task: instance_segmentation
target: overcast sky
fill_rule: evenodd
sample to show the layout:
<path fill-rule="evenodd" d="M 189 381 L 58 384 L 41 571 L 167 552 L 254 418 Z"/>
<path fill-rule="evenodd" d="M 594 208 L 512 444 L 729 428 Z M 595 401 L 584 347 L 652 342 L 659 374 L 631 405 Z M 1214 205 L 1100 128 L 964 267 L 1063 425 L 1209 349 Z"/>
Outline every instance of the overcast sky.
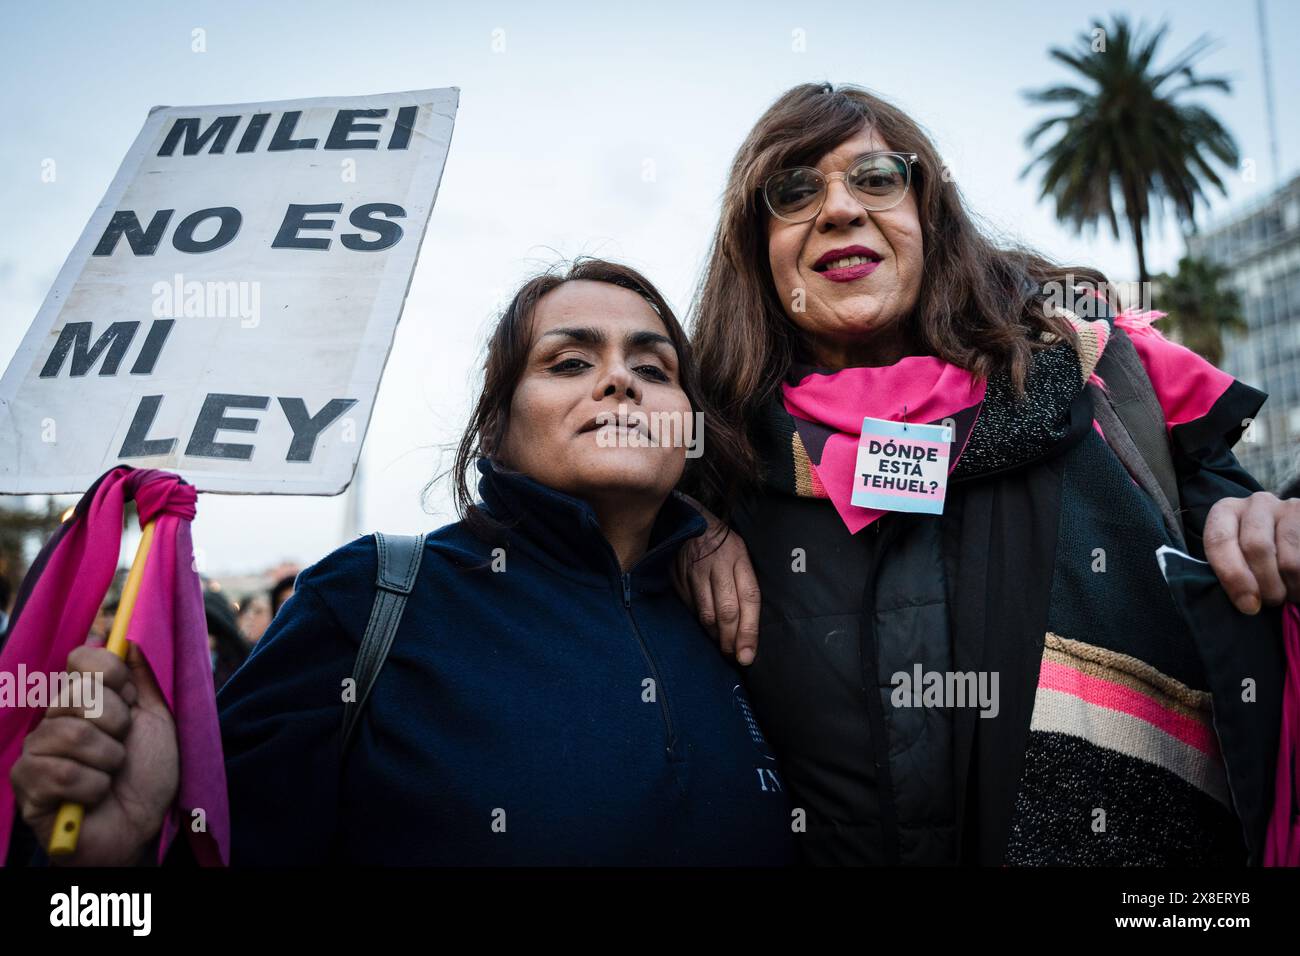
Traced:
<path fill-rule="evenodd" d="M 561 256 L 598 253 L 642 268 L 683 314 L 701 267 L 729 161 L 750 126 L 773 99 L 797 82 L 860 83 L 901 105 L 931 131 L 972 208 L 994 228 L 1063 261 L 1096 265 L 1116 280 L 1134 277 L 1130 246 L 1105 234 L 1079 237 L 1058 225 L 1032 180 L 1022 180 L 1024 132 L 1042 113 L 1025 105 L 1020 92 L 1071 78 L 1046 55 L 1052 45 L 1070 46 L 1092 18 L 1117 9 L 1150 22 L 1171 17 L 1165 60 L 1205 32 L 1222 42 L 1200 68 L 1232 78 L 1234 93 L 1204 97 L 1230 129 L 1258 176 L 1229 176 L 1229 197 L 1214 201 L 1217 215 L 1269 190 L 1276 172 L 1270 167 L 1255 4 L 1201 0 L 1092 7 L 1075 2 L 913 2 L 867 6 L 859 19 L 853 5 L 790 3 L 607 3 L 189 2 L 69 3 L 44 0 L 8 8 L 0 38 L 0 111 L 6 128 L 0 139 L 0 210 L 0 366 L 6 365 L 152 105 L 199 105 L 459 86 L 460 108 L 447 166 L 364 447 L 360 528 L 344 529 L 344 499 L 202 495 L 193 533 L 210 571 L 254 571 L 286 559 L 309 564 L 359 531 L 414 532 L 453 520 L 441 488 L 421 511 L 420 489 L 440 465 L 438 446 L 456 439 L 468 413 L 486 331 L 503 299 L 522 279 Z M 1294 121 L 1300 66 L 1292 44 L 1300 32 L 1300 4 L 1268 0 L 1267 10 L 1283 169 L 1300 162 L 1300 126 Z M 1172 268 L 1183 245 L 1171 223 L 1148 246 L 1152 270 Z M 57 182 L 41 183 L 41 163 L 56 159 Z M 194 29 L 205 30 L 206 53 L 191 51 Z M 795 30 L 806 36 L 806 50 L 794 49 Z"/>

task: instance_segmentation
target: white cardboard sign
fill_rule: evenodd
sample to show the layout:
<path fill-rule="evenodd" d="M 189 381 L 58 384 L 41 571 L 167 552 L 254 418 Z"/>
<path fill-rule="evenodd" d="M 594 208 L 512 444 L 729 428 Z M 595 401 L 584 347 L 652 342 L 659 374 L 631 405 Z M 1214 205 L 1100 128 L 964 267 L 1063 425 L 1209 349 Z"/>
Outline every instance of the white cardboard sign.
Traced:
<path fill-rule="evenodd" d="M 450 145 L 460 91 L 455 87 L 390 94 L 153 110 L 69 257 L 0 383 L 0 493 L 79 493 L 115 464 L 172 470 L 204 492 L 334 495 L 345 490 L 353 475 Z"/>

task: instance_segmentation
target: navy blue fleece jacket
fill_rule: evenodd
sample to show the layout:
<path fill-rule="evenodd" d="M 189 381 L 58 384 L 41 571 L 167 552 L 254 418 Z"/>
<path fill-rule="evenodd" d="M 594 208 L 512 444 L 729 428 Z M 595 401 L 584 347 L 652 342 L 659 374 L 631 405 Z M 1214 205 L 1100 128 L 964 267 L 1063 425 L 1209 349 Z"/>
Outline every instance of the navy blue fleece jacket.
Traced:
<path fill-rule="evenodd" d="M 749 708 L 740 679 L 671 588 L 670 570 L 677 549 L 706 526 L 696 510 L 672 495 L 658 514 L 646 555 L 625 574 L 586 503 L 480 459 L 480 496 L 491 515 L 516 523 L 498 553 L 458 522 L 430 534 L 399 632 L 368 702 L 345 766 L 340 767 L 339 745 L 344 679 L 350 677 L 371 607 L 378 559 L 373 536 L 360 537 L 301 573 L 296 590 L 246 663 L 223 688 L 218 700 L 230 790 L 233 865 L 344 862 L 384 864 L 729 865 L 782 864 L 792 860 L 791 812 L 777 767 Z"/>

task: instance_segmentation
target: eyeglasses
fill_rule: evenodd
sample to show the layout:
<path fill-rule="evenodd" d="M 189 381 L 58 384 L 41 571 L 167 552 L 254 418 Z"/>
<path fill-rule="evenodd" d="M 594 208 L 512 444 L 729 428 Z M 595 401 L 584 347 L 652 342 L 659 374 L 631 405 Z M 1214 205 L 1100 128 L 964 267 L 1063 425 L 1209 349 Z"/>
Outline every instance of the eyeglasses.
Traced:
<path fill-rule="evenodd" d="M 830 179 L 841 179 L 854 198 L 868 211 L 882 211 L 892 208 L 902 201 L 910 186 L 911 168 L 918 158 L 915 153 L 871 152 L 861 157 L 845 172 L 826 175 L 811 167 L 794 167 L 778 171 L 767 178 L 761 188 L 768 209 L 779 219 L 793 223 L 805 222 L 817 217 L 824 203 Z"/>

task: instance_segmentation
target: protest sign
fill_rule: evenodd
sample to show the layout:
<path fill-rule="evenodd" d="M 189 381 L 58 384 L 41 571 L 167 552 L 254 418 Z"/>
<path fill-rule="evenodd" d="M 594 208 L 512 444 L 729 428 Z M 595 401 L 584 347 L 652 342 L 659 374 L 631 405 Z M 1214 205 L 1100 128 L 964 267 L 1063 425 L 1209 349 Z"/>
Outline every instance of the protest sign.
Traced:
<path fill-rule="evenodd" d="M 161 107 L 151 112 L 0 382 L 0 493 L 80 493 L 117 463 L 176 472 L 202 492 L 332 495 L 345 491 L 353 474 L 450 146 L 459 94 L 455 87 L 391 94 L 198 107 Z"/>

